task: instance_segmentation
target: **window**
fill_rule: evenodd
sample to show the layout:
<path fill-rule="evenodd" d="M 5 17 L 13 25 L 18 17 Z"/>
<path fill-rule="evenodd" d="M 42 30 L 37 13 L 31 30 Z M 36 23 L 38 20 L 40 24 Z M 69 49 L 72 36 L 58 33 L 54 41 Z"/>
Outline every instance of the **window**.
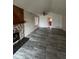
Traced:
<path fill-rule="evenodd" d="M 37 17 L 35 17 L 35 25 L 39 25 L 39 18 Z"/>

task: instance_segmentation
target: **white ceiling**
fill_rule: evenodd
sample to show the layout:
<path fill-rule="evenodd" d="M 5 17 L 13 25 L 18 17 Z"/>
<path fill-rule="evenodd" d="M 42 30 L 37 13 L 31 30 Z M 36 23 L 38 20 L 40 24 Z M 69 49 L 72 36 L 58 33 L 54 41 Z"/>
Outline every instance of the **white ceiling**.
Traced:
<path fill-rule="evenodd" d="M 14 2 L 13 1 L 14 5 L 16 5 L 22 8 L 27 11 L 29 11 L 36 14 L 40 14 L 44 11 L 48 12 L 52 12 L 65 15 L 66 13 L 66 0 L 13 0 Z"/>

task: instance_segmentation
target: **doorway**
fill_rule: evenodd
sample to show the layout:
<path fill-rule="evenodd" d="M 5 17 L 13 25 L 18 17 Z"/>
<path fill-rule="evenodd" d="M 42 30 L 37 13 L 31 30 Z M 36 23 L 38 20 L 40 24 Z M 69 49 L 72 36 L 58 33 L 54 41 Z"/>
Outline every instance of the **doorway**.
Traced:
<path fill-rule="evenodd" d="M 49 16 L 48 19 L 48 28 L 50 28 L 51 29 L 53 25 L 52 23 L 53 21 L 52 17 Z"/>

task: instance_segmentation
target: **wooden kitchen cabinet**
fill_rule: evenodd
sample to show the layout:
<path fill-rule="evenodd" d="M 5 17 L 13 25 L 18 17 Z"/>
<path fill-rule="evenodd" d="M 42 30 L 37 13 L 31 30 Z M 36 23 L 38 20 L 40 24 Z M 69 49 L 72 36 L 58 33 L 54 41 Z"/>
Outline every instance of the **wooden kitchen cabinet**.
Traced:
<path fill-rule="evenodd" d="M 14 5 L 13 6 L 13 25 L 24 23 L 24 10 L 23 9 L 18 7 Z"/>

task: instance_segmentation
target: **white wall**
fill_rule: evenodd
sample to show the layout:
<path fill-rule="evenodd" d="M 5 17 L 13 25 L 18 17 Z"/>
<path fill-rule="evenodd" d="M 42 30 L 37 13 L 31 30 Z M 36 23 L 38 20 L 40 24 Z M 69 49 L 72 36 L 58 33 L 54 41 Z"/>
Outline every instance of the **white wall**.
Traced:
<path fill-rule="evenodd" d="M 39 27 L 48 27 L 48 17 L 51 16 L 53 20 L 52 23 L 52 28 L 58 28 L 62 29 L 66 31 L 66 16 L 65 16 L 51 12 L 49 12 L 48 15 L 44 16 L 43 15 L 39 15 Z"/>
<path fill-rule="evenodd" d="M 57 14 L 50 12 L 50 14 L 49 12 L 47 16 L 40 15 L 39 18 L 40 18 L 39 21 L 39 27 L 48 27 L 48 17 L 51 16 L 53 20 L 52 23 L 52 28 L 62 28 L 62 15 Z"/>
<path fill-rule="evenodd" d="M 40 15 L 39 18 L 39 27 L 48 27 L 47 16 Z"/>
<path fill-rule="evenodd" d="M 50 12 L 50 13 L 47 15 L 52 16 L 53 21 L 52 22 L 53 25 L 51 26 L 54 28 L 62 28 L 62 15 Z"/>
<path fill-rule="evenodd" d="M 35 25 L 35 15 L 26 11 L 24 11 L 24 19 L 26 22 L 24 25 L 25 36 L 26 36 L 36 29 L 37 27 Z"/>

